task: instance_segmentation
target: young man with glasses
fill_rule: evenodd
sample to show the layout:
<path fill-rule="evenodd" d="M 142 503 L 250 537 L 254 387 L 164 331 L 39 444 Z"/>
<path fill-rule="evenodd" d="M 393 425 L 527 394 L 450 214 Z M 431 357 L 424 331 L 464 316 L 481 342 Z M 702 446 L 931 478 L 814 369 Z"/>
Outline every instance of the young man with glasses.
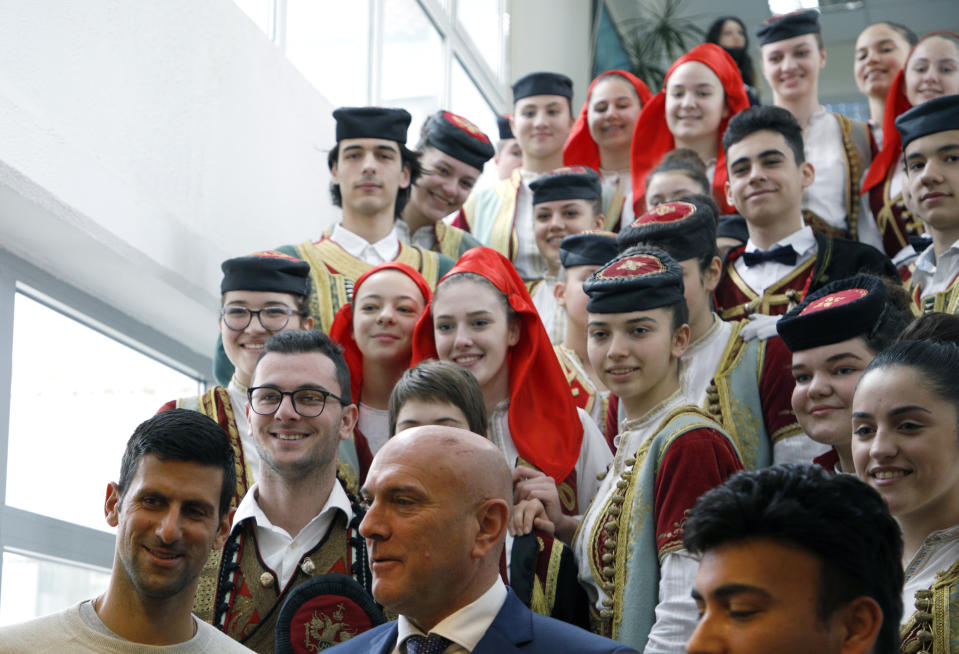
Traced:
<path fill-rule="evenodd" d="M 365 548 L 356 531 L 363 512 L 337 479 L 338 445 L 350 438 L 358 414 L 350 396 L 349 372 L 340 348 L 320 331 L 290 331 L 275 334 L 267 341 L 255 365 L 248 391 L 250 432 L 260 459 L 259 479 L 236 508 L 232 529 L 220 556 L 214 555 L 204 568 L 194 605 L 195 614 L 257 652 L 273 652 L 275 627 L 281 607 L 293 591 L 304 582 L 338 572 L 336 593 L 327 593 L 330 619 L 340 627 L 327 631 L 326 640 L 311 643 L 320 650 L 369 627 L 361 605 L 369 596 L 370 575 Z M 308 637 L 321 637 L 321 631 L 294 624 L 289 633 L 306 633 Z"/>
<path fill-rule="evenodd" d="M 263 251 L 246 256 L 229 259 L 222 263 L 220 333 L 225 353 L 234 369 L 227 385 L 214 387 L 201 395 L 177 399 L 164 404 L 158 413 L 179 407 L 200 412 L 216 421 L 229 434 L 237 464 L 237 489 L 231 505 L 236 506 L 258 477 L 258 455 L 249 431 L 246 412 L 247 390 L 254 365 L 267 340 L 272 334 L 290 329 L 307 330 L 313 327 L 307 304 L 310 286 L 309 276 L 310 268 L 306 262 L 275 251 Z"/>

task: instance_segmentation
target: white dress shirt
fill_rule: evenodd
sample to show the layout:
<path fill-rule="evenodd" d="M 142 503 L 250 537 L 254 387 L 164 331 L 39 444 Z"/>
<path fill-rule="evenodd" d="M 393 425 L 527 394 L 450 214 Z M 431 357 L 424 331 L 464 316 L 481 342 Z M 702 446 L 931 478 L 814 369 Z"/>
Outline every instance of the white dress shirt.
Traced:
<path fill-rule="evenodd" d="M 937 258 L 932 245 L 928 247 L 918 256 L 912 278 L 913 285 L 920 285 L 921 297 L 924 298 L 947 290 L 959 274 L 959 239 Z"/>
<path fill-rule="evenodd" d="M 229 395 L 237 429 L 240 437 L 242 450 L 254 479 L 254 482 L 258 481 L 260 460 L 259 454 L 255 444 L 255 440 L 251 432 L 246 410 L 248 400 L 246 387 L 238 383 L 234 375 L 227 387 Z"/>
<path fill-rule="evenodd" d="M 735 269 L 742 279 L 756 294 L 762 296 L 766 289 L 777 283 L 810 259 L 816 255 L 818 248 L 812 227 L 805 226 L 777 242 L 768 249 L 773 250 L 780 246 L 791 245 L 798 255 L 795 265 L 789 265 L 773 261 L 768 261 L 752 266 L 747 266 L 741 255 L 734 262 Z M 751 238 L 747 242 L 744 252 L 755 252 L 761 250 Z"/>
<path fill-rule="evenodd" d="M 690 344 L 681 359 L 681 384 L 684 394 L 691 402 L 700 407 L 704 407 L 706 402 L 706 392 L 714 377 L 728 343 L 733 327 L 732 323 L 720 320 L 717 315 L 713 314 L 713 325 L 696 341 Z"/>
<path fill-rule="evenodd" d="M 339 245 L 349 254 L 371 265 L 378 265 L 395 259 L 399 252 L 400 243 L 395 228 L 391 229 L 388 235 L 374 243 L 370 243 L 360 236 L 343 227 L 341 223 L 337 223 L 331 232 L 329 238 Z"/>
<path fill-rule="evenodd" d="M 359 406 L 357 426 L 367 441 L 372 454 L 376 454 L 389 438 L 389 411 L 371 407 L 360 402 Z"/>
<path fill-rule="evenodd" d="M 498 575 L 492 586 L 480 597 L 446 617 L 433 627 L 430 632 L 444 637 L 453 642 L 443 653 L 447 654 L 471 653 L 489 629 L 507 599 L 507 589 Z M 400 615 L 397 621 L 397 641 L 391 654 L 406 654 L 405 642 L 408 637 L 414 635 L 428 636 L 421 629 L 405 616 Z"/>
<path fill-rule="evenodd" d="M 815 173 L 814 183 L 803 191 L 802 207 L 813 212 L 831 226 L 848 230 L 847 215 L 847 198 L 849 183 L 845 152 L 839 121 L 833 113 L 820 106 L 819 110 L 813 113 L 803 134 L 805 159 L 813 165 Z M 857 224 L 858 240 L 883 250 L 883 244 L 868 202 L 868 194 L 856 199 L 860 203 Z M 865 171 L 869 164 L 868 160 L 863 162 Z"/>
<path fill-rule="evenodd" d="M 325 504 L 316 516 L 294 536 L 272 523 L 257 503 L 258 485 L 252 486 L 237 507 L 233 521 L 232 529 L 236 529 L 243 520 L 250 518 L 254 519 L 258 550 L 263 562 L 276 573 L 277 579 L 281 588 L 285 587 L 292 577 L 302 558 L 310 551 L 326 536 L 338 511 L 344 512 L 349 522 L 353 516 L 351 504 L 338 479 L 334 484 Z"/>
<path fill-rule="evenodd" d="M 533 196 L 528 184 L 539 178 L 541 174 L 528 171 L 520 170 L 521 182 L 517 195 L 514 226 L 517 237 L 517 250 L 514 254 L 513 261 L 514 266 L 522 279 L 527 280 L 544 278 L 547 270 L 545 260 L 538 248 L 535 238 L 535 224 L 533 212 Z"/>

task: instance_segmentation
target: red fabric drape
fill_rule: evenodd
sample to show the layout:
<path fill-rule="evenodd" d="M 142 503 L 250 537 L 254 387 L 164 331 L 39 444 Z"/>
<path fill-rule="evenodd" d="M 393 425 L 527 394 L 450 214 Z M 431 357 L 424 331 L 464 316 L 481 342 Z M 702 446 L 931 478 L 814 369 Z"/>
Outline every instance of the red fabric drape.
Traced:
<path fill-rule="evenodd" d="M 331 326 L 329 334 L 330 338 L 344 348 L 344 357 L 350 370 L 352 402 L 359 404 L 363 378 L 362 355 L 354 338 L 352 326 L 353 316 L 353 303 L 351 302 L 340 308 L 335 317 Z M 394 261 L 381 264 L 372 268 L 359 277 L 353 287 L 353 298 L 366 280 L 373 275 L 384 270 L 397 270 L 407 275 L 416 285 L 422 294 L 426 305 L 430 302 L 432 295 L 429 285 L 425 279 L 417 270 L 406 264 Z"/>
<path fill-rule="evenodd" d="M 511 437 L 521 457 L 535 465 L 559 483 L 567 479 L 578 460 L 583 437 L 582 426 L 566 380 L 538 314 L 525 285 L 510 262 L 496 251 L 486 247 L 477 247 L 467 251 L 440 282 L 455 274 L 469 272 L 481 275 L 505 295 L 521 324 L 519 340 L 508 352 L 510 399 L 508 419 Z M 412 365 L 429 358 L 438 358 L 435 343 L 431 310 L 429 306 L 419 320 L 414 331 Z"/>
<path fill-rule="evenodd" d="M 676 147 L 674 138 L 667 125 L 665 110 L 666 94 L 665 90 L 670 76 L 681 65 L 690 61 L 702 62 L 718 76 L 725 93 L 725 104 L 729 114 L 720 123 L 717 135 L 718 148 L 712 186 L 714 198 L 724 214 L 735 213 L 735 208 L 726 203 L 724 186 L 727 179 L 725 153 L 721 144 L 728 122 L 734 115 L 750 106 L 743 81 L 736 63 L 725 50 L 715 44 L 700 44 L 675 61 L 667 73 L 663 89 L 646 104 L 637 122 L 632 142 L 631 155 L 634 207 L 635 215 L 641 215 L 645 209 L 646 180 L 649 172 L 659 164 L 665 155 Z"/>

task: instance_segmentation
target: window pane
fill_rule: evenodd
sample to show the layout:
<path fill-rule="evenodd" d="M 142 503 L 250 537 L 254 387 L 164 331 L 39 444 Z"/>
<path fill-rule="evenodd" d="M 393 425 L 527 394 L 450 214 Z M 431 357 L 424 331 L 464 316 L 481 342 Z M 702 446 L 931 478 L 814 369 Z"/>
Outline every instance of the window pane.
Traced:
<path fill-rule="evenodd" d="M 111 571 L 97 568 L 81 566 L 4 551 L 2 562 L 2 587 L 0 591 L 0 626 L 22 622 L 37 617 L 59 611 L 83 600 L 93 598 L 106 590 Z"/>
<path fill-rule="evenodd" d="M 164 402 L 198 393 L 197 381 L 19 293 L 15 297 L 11 401 L 6 496 L 10 506 L 109 532 L 102 513 L 107 483 L 117 479 L 124 445 L 138 424 L 155 413 Z"/>
<path fill-rule="evenodd" d="M 233 0 L 263 32 L 271 41 L 274 37 L 274 31 L 273 27 L 274 19 L 274 0 Z"/>
<path fill-rule="evenodd" d="M 451 111 L 463 116 L 478 126 L 490 139 L 494 146 L 498 139 L 498 126 L 495 113 L 468 75 L 458 59 L 454 58 L 451 79 Z M 492 160 L 485 165 L 484 173 L 489 170 L 490 180 L 495 181 L 496 177 L 495 166 Z"/>
<path fill-rule="evenodd" d="M 381 106 L 400 106 L 412 113 L 413 119 L 408 135 L 408 142 L 412 147 L 418 139 L 420 127 L 427 116 L 439 109 L 443 85 L 443 56 L 441 39 L 433 26 L 415 0 L 383 0 L 383 31 L 382 70 L 380 92 Z"/>
<path fill-rule="evenodd" d="M 286 53 L 289 59 L 333 106 L 367 106 L 367 86 L 369 59 L 369 5 L 367 1 L 333 2 L 310 0 L 288 0 L 286 15 Z"/>
<path fill-rule="evenodd" d="M 457 19 L 462 30 L 466 33 L 488 65 L 498 78 L 502 80 L 503 76 L 502 56 L 504 39 L 501 24 L 500 0 L 460 0 L 456 5 Z"/>

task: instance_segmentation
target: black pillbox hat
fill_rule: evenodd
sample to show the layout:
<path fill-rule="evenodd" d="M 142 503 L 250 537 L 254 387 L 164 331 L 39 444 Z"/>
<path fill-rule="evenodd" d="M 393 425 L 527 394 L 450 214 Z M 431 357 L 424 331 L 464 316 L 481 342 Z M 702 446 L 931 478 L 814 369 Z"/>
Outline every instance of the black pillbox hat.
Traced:
<path fill-rule="evenodd" d="M 308 295 L 310 290 L 309 273 L 311 268 L 307 262 L 287 255 L 281 252 L 271 250 L 226 260 L 221 265 L 223 276 L 221 284 L 221 293 L 238 290 L 249 291 L 261 291 L 287 293 L 302 296 Z"/>
<path fill-rule="evenodd" d="M 554 170 L 538 178 L 528 185 L 533 194 L 533 205 L 546 202 L 575 199 L 592 200 L 602 197 L 602 187 L 598 174 L 590 168 L 582 166 L 571 166 Z"/>
<path fill-rule="evenodd" d="M 591 230 L 568 236 L 561 241 L 559 252 L 562 266 L 567 269 L 577 266 L 602 266 L 609 262 L 618 255 L 617 242 L 617 236 L 614 232 Z"/>
<path fill-rule="evenodd" d="M 395 141 L 402 145 L 406 143 L 407 137 L 407 131 L 411 121 L 411 116 L 406 110 L 397 108 L 369 107 L 341 107 L 333 111 L 333 116 L 336 121 L 336 138 L 337 142 L 347 139 L 362 138 L 376 138 Z"/>
<path fill-rule="evenodd" d="M 777 42 L 807 34 L 820 33 L 819 12 L 815 10 L 809 9 L 789 13 L 769 18 L 763 23 L 757 31 L 757 36 L 760 46 Z"/>
<path fill-rule="evenodd" d="M 525 97 L 541 95 L 556 95 L 565 97 L 571 100 L 573 95 L 573 84 L 570 78 L 563 74 L 548 72 L 535 72 L 518 79 L 512 86 L 514 103 Z"/>
<path fill-rule="evenodd" d="M 644 244 L 661 248 L 678 261 L 698 258 L 716 251 L 716 213 L 709 205 L 691 199 L 661 204 L 648 210 L 619 233 L 619 247 L 621 251 L 640 244 Z"/>
<path fill-rule="evenodd" d="M 454 158 L 482 171 L 484 164 L 494 156 L 494 149 L 487 135 L 471 122 L 459 115 L 446 111 L 440 111 L 431 117 L 426 128 L 426 140 L 427 144 Z"/>
<path fill-rule="evenodd" d="M 959 95 L 946 95 L 922 103 L 901 114 L 895 121 L 895 125 L 900 134 L 903 151 L 909 143 L 918 138 L 931 134 L 949 130 L 959 130 Z"/>
<path fill-rule="evenodd" d="M 515 138 L 510 124 L 511 115 L 507 114 L 508 115 L 497 115 L 497 121 L 499 136 L 499 140 L 509 140 Z"/>
<path fill-rule="evenodd" d="M 591 313 L 624 313 L 648 310 L 678 304 L 684 300 L 684 287 L 681 267 L 674 259 L 658 248 L 634 248 L 611 261 L 587 279 L 582 288 L 588 295 L 587 311 Z"/>

